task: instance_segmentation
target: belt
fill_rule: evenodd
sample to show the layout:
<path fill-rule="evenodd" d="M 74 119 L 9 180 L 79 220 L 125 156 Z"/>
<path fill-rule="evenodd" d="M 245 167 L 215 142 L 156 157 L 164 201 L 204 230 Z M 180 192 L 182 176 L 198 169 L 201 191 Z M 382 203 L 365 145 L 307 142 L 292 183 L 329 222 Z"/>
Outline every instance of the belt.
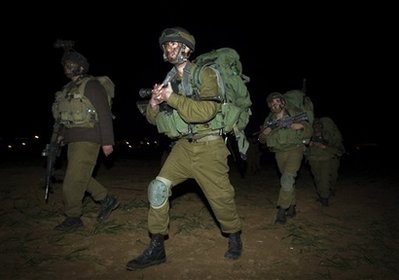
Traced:
<path fill-rule="evenodd" d="M 196 143 L 200 143 L 212 141 L 216 140 L 221 139 L 221 136 L 219 135 L 208 135 L 201 138 L 197 139 L 188 139 L 189 142 Z"/>

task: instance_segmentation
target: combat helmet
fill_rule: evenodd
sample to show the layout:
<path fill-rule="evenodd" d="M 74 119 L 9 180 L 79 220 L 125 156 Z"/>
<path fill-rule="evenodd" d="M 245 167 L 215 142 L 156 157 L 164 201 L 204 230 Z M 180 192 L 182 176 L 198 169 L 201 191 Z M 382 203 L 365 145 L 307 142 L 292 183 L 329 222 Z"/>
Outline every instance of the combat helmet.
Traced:
<path fill-rule="evenodd" d="M 68 50 L 70 51 L 66 51 L 63 56 L 61 62 L 63 66 L 69 61 L 77 64 L 84 68 L 84 73 L 86 73 L 89 69 L 89 64 L 86 58 L 81 54 L 80 53 L 73 50 Z"/>
<path fill-rule="evenodd" d="M 182 43 L 188 47 L 189 49 L 190 47 L 191 52 L 194 52 L 195 48 L 195 40 L 194 36 L 190 34 L 187 30 L 181 27 L 174 27 L 172 28 L 167 28 L 163 30 L 159 39 L 159 43 L 161 48 L 164 43 L 169 42 L 178 42 Z"/>
<path fill-rule="evenodd" d="M 285 99 L 283 95 L 279 92 L 273 92 L 271 93 L 267 96 L 266 100 L 268 104 L 274 99 L 279 98 L 284 101 L 285 101 Z"/>
<path fill-rule="evenodd" d="M 66 40 L 62 40 L 58 39 L 54 44 L 55 49 L 56 48 L 62 48 L 64 51 L 61 61 L 62 67 L 63 65 L 64 67 L 67 62 L 71 62 L 76 64 L 82 67 L 81 73 L 78 74 L 84 74 L 88 72 L 89 68 L 89 64 L 87 59 L 73 48 L 75 43 L 74 41 Z"/>

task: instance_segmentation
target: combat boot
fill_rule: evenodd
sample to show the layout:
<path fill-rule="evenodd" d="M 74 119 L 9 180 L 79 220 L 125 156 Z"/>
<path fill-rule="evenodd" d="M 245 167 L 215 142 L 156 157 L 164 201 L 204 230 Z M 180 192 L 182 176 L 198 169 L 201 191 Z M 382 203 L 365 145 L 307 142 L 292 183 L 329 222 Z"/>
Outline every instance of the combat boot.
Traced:
<path fill-rule="evenodd" d="M 110 216 L 111 212 L 119 206 L 119 201 L 115 197 L 107 195 L 104 199 L 100 201 L 101 205 L 101 209 L 97 217 L 97 221 L 100 222 L 101 222 L 105 220 Z"/>
<path fill-rule="evenodd" d="M 160 234 L 154 234 L 151 239 L 149 247 L 138 257 L 132 260 L 127 263 L 127 270 L 133 270 L 145 268 L 154 265 L 160 264 L 166 261 L 166 257 L 164 245 L 164 236 Z"/>
<path fill-rule="evenodd" d="M 288 218 L 292 218 L 296 216 L 296 205 L 290 205 L 290 206 L 286 211 L 286 215 Z"/>
<path fill-rule="evenodd" d="M 233 260 L 237 259 L 241 256 L 242 250 L 242 242 L 240 236 L 240 232 L 236 232 L 229 235 L 228 249 L 224 256 L 225 258 L 229 259 L 233 259 Z"/>
<path fill-rule="evenodd" d="M 278 224 L 285 224 L 286 222 L 286 209 L 279 207 L 277 213 L 275 223 Z"/>

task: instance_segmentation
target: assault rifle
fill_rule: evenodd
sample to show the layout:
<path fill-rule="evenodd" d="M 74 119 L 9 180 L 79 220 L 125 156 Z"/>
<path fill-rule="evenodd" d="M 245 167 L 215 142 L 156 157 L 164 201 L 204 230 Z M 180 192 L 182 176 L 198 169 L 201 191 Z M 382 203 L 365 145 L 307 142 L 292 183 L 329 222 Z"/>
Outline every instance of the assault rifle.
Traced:
<path fill-rule="evenodd" d="M 174 78 L 177 73 L 177 71 L 175 67 L 173 67 L 167 74 L 165 78 L 162 83 L 161 83 L 163 87 L 167 86 L 170 81 Z M 146 109 L 149 101 L 147 100 L 140 100 L 136 102 L 136 105 L 142 115 L 145 115 Z M 150 88 L 143 88 L 139 90 L 139 96 L 142 98 L 150 98 L 152 94 L 152 89 Z M 168 105 L 164 102 L 160 104 L 160 110 L 163 111 L 171 111 Z"/>
<path fill-rule="evenodd" d="M 46 156 L 47 158 L 47 162 L 45 180 L 45 200 L 46 204 L 48 202 L 48 198 L 49 192 L 53 190 L 53 183 L 55 182 L 54 173 L 56 158 L 60 156 L 61 152 L 61 148 L 59 144 L 55 141 L 51 141 L 48 145 L 47 143 L 45 148 L 42 152 L 42 156 Z"/>
<path fill-rule="evenodd" d="M 302 112 L 294 116 L 276 120 L 273 120 L 266 123 L 265 128 L 270 127 L 271 129 L 280 128 L 289 128 L 293 122 L 294 123 L 295 123 L 303 121 L 308 121 L 308 116 L 306 112 Z"/>

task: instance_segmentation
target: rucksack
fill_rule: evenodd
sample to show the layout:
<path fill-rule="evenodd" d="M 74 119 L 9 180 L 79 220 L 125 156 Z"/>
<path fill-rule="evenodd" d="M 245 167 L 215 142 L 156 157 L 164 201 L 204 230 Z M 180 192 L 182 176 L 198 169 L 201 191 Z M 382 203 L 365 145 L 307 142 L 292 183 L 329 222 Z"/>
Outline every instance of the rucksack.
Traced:
<path fill-rule="evenodd" d="M 309 123 L 313 125 L 314 117 L 314 107 L 313 103 L 310 98 L 304 91 L 300 90 L 290 90 L 283 94 L 283 95 L 288 105 L 288 106 L 292 106 L 297 108 L 301 111 L 307 113 Z"/>
<path fill-rule="evenodd" d="M 229 48 L 220 48 L 200 55 L 192 61 L 197 66 L 193 74 L 193 81 L 194 87 L 199 87 L 200 83 L 200 73 L 203 67 L 210 67 L 217 73 L 219 89 L 224 98 L 224 102 L 222 106 L 222 112 L 224 115 L 225 126 L 223 130 L 225 134 L 233 131 L 239 146 L 240 154 L 245 155 L 249 145 L 244 132 L 252 113 L 250 108 L 252 104 L 249 92 L 246 85 L 251 79 L 242 73 L 242 66 L 239 55 L 236 50 Z"/>
<path fill-rule="evenodd" d="M 337 151 L 336 155 L 338 156 L 342 156 L 345 152 L 345 148 L 343 144 L 343 138 L 341 133 L 337 126 L 331 118 L 327 117 L 323 117 L 319 119 L 319 120 L 322 126 L 322 138 L 331 146 L 337 149 Z"/>
<path fill-rule="evenodd" d="M 108 102 L 111 109 L 112 109 L 113 100 L 115 96 L 115 85 L 112 81 L 108 76 L 93 76 L 88 79 L 83 83 L 87 83 L 90 79 L 97 79 L 101 84 L 104 88 L 107 94 Z M 112 115 L 113 119 L 115 119 L 115 115 Z"/>
<path fill-rule="evenodd" d="M 115 96 L 115 85 L 112 81 L 108 76 L 99 76 L 95 77 L 92 77 L 98 80 L 105 89 L 107 93 L 108 101 L 111 108 L 112 106 L 113 100 Z"/>

